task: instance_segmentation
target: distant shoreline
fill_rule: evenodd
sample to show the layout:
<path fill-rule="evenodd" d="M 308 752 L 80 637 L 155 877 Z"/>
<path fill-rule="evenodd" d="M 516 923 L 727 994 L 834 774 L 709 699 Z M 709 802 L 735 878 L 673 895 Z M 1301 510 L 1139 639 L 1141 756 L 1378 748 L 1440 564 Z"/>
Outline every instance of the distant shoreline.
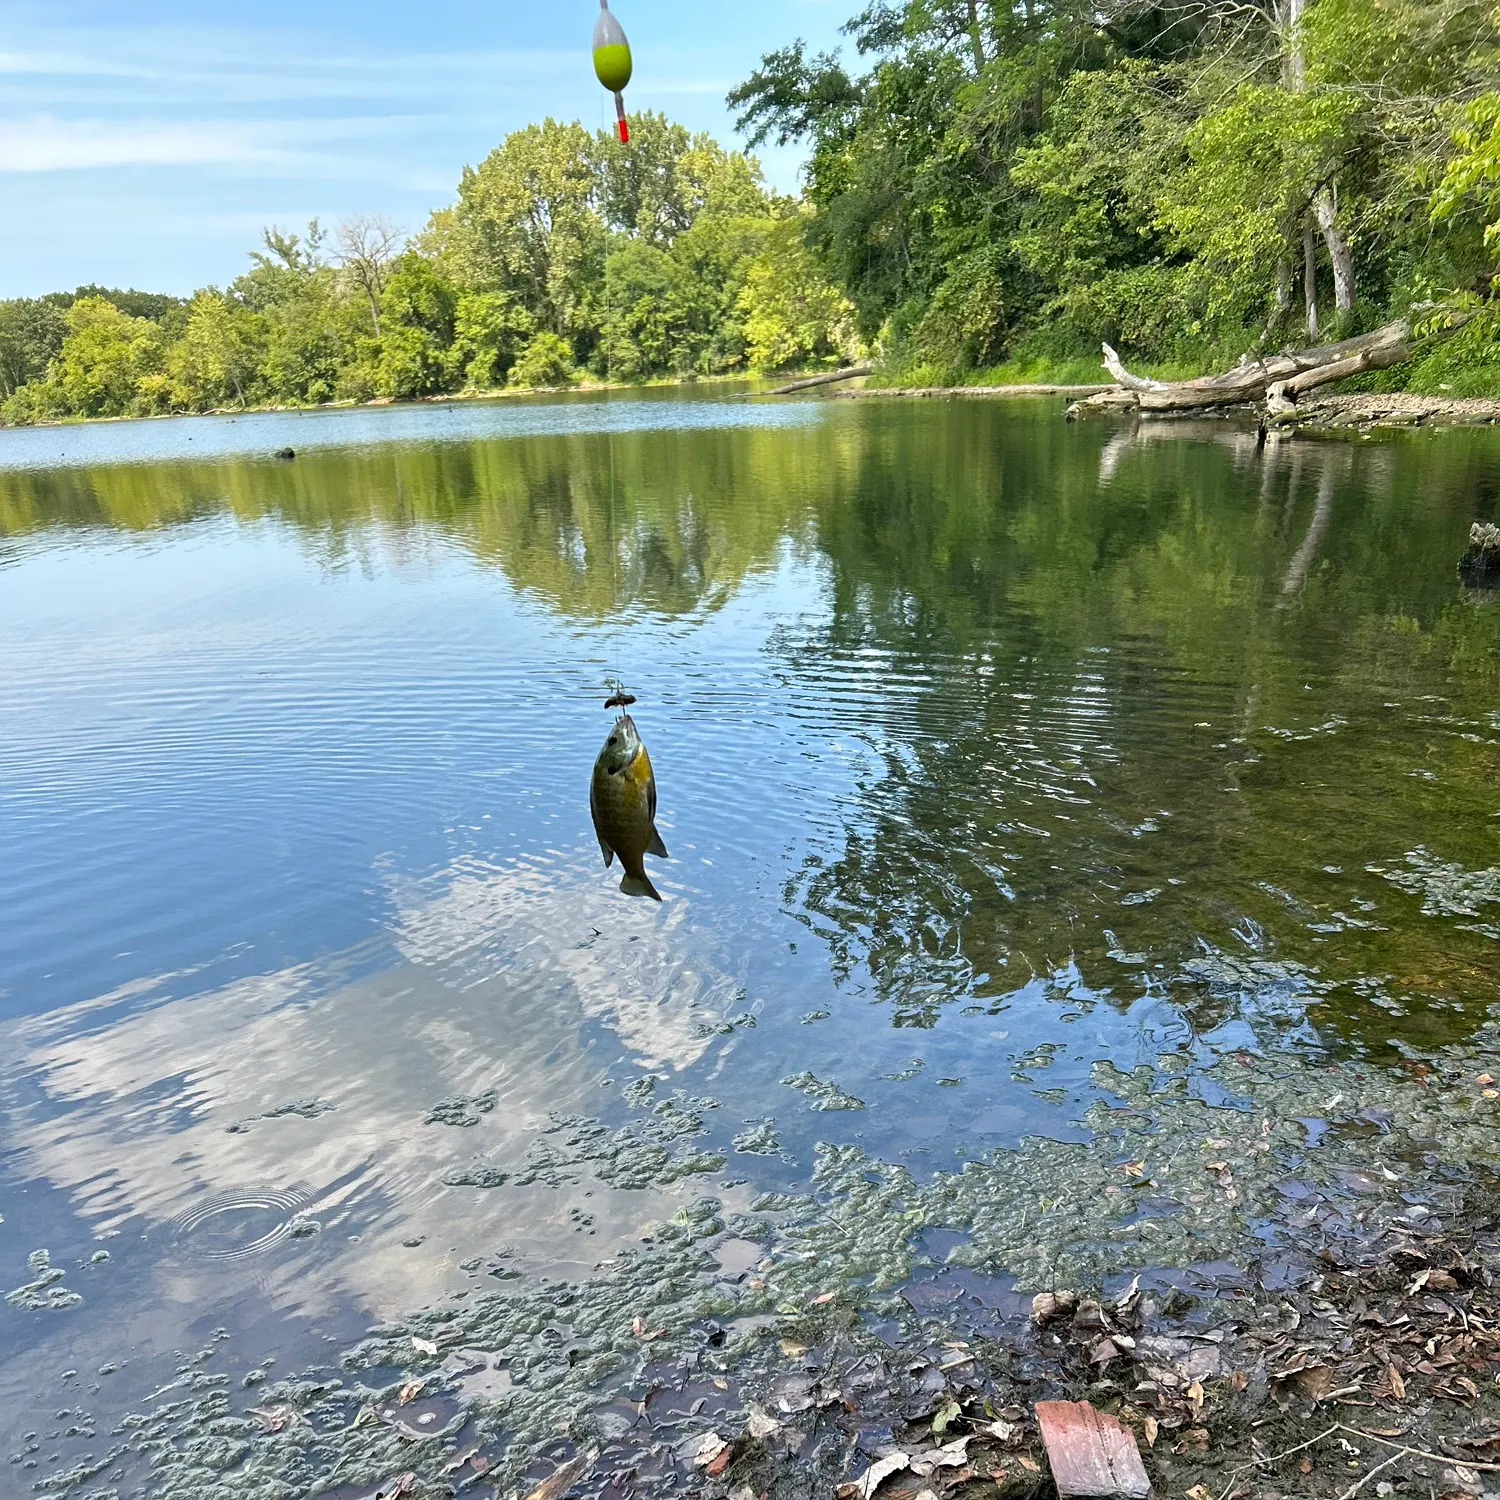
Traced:
<path fill-rule="evenodd" d="M 783 379 L 788 371 L 769 377 L 740 374 L 631 382 L 584 381 L 564 386 L 510 387 L 442 393 L 411 398 L 377 397 L 366 400 L 350 399 L 303 405 L 254 405 L 195 411 L 162 412 L 114 416 L 72 416 L 22 424 L 0 422 L 0 432 L 46 430 L 87 426 L 215 417 L 241 417 L 278 414 L 285 415 L 378 408 L 455 404 L 539 396 L 714 387 L 738 384 L 752 384 L 764 379 Z"/>

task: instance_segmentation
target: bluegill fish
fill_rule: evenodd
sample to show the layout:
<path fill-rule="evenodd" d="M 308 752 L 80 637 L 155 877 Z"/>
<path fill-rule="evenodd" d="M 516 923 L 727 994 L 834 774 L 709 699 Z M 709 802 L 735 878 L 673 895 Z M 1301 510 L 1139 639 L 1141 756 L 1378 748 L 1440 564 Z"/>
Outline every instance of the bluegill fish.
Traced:
<path fill-rule="evenodd" d="M 590 785 L 590 812 L 607 869 L 618 854 L 624 871 L 619 889 L 629 895 L 662 899 L 644 870 L 644 854 L 668 859 L 668 852 L 655 826 L 657 788 L 649 756 L 630 715 L 622 714 L 614 725 L 596 761 Z"/>

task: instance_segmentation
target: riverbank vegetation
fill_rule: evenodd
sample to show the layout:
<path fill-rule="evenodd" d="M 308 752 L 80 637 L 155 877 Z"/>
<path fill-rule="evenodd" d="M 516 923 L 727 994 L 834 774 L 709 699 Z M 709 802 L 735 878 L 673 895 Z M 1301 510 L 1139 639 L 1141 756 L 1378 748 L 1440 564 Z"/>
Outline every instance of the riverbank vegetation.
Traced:
<path fill-rule="evenodd" d="M 438 395 L 462 390 L 569 385 L 583 378 L 628 381 L 788 368 L 837 358 L 854 347 L 853 310 L 813 257 L 802 204 L 766 191 L 756 161 L 653 114 L 635 117 L 629 149 L 609 134 L 549 120 L 512 134 L 476 168 L 464 170 L 455 200 L 412 238 L 377 218 L 347 222 L 331 237 L 316 222 L 299 234 L 269 229 L 247 272 L 227 286 L 176 298 L 96 288 L 0 303 L 0 417 L 8 423 Z"/>
<path fill-rule="evenodd" d="M 1487 0 L 1109 0 L 1099 7 L 1066 0 L 875 0 L 847 25 L 853 56 L 811 55 L 800 41 L 772 55 L 731 97 L 751 142 L 802 143 L 809 151 L 810 240 L 854 305 L 863 337 L 881 342 L 891 384 L 1002 379 L 1020 369 L 1034 379 L 1082 357 L 1095 372 L 1101 340 L 1129 359 L 1178 375 L 1231 365 L 1248 350 L 1317 341 L 1369 328 L 1433 302 L 1436 321 L 1458 308 L 1472 314 L 1460 334 L 1381 380 L 1461 395 L 1500 392 L 1500 353 L 1492 293 L 1500 242 L 1500 15 Z"/>

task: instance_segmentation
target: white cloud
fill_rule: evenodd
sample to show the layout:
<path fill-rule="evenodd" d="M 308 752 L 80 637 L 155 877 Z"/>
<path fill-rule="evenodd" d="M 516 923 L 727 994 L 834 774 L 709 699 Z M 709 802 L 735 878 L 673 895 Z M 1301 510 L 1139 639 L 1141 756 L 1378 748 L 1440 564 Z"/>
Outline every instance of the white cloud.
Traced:
<path fill-rule="evenodd" d="M 63 120 L 42 116 L 25 120 L 0 121 L 0 172 L 41 172 L 141 165 L 180 166 L 274 161 L 277 154 L 236 127 L 206 122 L 186 122 L 166 124 L 116 123 L 94 120 Z"/>

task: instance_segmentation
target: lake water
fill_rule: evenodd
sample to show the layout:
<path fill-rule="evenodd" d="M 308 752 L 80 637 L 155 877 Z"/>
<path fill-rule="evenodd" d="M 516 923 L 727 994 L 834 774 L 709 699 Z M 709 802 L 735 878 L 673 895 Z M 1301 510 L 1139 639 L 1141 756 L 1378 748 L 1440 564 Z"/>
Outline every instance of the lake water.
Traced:
<path fill-rule="evenodd" d="M 0 1425 L 26 1485 L 104 1452 L 118 1414 L 211 1365 L 233 1410 L 255 1404 L 263 1360 L 275 1377 L 330 1361 L 370 1325 L 536 1281 L 578 1284 L 708 1196 L 723 1217 L 822 1191 L 816 1163 L 855 1157 L 927 1183 L 1042 1142 L 1086 1150 L 1102 1073 L 1252 1054 L 1285 1069 L 1357 1064 L 1373 1098 L 1421 1051 L 1469 1044 L 1500 1001 L 1500 607 L 1456 580 L 1468 525 L 1500 499 L 1500 434 L 1469 431 L 1269 443 L 1234 424 L 1065 424 L 1059 402 L 806 400 L 772 403 L 674 393 L 0 431 L 0 1291 L 33 1289 L 0 1308 Z M 625 898 L 599 858 L 586 803 L 611 678 L 626 683 L 659 779 L 663 906 Z M 761 1249 L 735 1236 L 714 1240 L 724 1276 L 742 1274 Z M 987 1250 L 999 1270 L 1025 1261 L 1022 1235 Z"/>

